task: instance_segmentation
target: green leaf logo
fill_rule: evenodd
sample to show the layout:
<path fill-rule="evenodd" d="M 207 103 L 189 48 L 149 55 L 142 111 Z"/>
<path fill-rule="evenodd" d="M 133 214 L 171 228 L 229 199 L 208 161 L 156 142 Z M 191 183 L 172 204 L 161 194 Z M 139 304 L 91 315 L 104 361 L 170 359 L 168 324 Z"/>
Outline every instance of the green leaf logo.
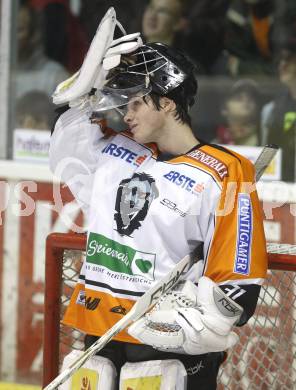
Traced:
<path fill-rule="evenodd" d="M 140 269 L 142 273 L 148 273 L 152 266 L 152 263 L 150 261 L 141 259 L 140 258 L 135 260 L 135 263 L 139 269 Z"/>

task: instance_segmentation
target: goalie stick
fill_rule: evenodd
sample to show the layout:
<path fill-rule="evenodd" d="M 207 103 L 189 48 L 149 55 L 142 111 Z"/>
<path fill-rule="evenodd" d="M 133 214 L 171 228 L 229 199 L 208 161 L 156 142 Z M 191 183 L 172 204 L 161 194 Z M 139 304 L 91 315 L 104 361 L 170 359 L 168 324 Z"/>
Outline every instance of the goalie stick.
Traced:
<path fill-rule="evenodd" d="M 157 302 L 162 295 L 169 292 L 177 283 L 180 279 L 192 266 L 200 258 L 197 253 L 186 255 L 186 256 L 176 264 L 176 265 L 163 279 L 159 281 L 150 289 L 138 299 L 130 311 L 113 326 L 90 347 L 76 360 L 67 368 L 62 372 L 49 384 L 43 390 L 52 390 L 56 389 L 70 377 L 92 356 L 102 349 L 113 337 L 126 328 L 133 322 L 137 320 L 151 309 Z M 279 148 L 275 145 L 265 145 L 255 163 L 256 177 L 256 181 L 258 181 L 266 168 L 272 160 Z"/>
<path fill-rule="evenodd" d="M 267 167 L 273 159 L 279 148 L 277 145 L 273 144 L 269 144 L 265 146 L 264 146 L 262 150 L 255 163 L 256 177 L 256 182 L 259 181 L 259 180 L 266 169 Z"/>

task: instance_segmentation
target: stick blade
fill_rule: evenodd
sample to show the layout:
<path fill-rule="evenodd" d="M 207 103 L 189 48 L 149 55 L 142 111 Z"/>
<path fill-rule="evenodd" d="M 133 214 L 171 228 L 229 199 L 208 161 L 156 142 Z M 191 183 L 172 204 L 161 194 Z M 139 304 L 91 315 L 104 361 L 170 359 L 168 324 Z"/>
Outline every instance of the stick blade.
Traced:
<path fill-rule="evenodd" d="M 269 144 L 264 146 L 255 164 L 256 166 L 256 181 L 258 181 L 276 154 L 279 148 L 277 145 L 273 144 Z"/>

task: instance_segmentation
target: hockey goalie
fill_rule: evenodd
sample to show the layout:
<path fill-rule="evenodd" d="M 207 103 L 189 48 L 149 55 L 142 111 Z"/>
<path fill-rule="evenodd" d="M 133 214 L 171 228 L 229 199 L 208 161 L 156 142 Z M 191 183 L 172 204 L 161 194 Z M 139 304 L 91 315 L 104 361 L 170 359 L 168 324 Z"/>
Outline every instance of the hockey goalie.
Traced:
<path fill-rule="evenodd" d="M 88 234 L 86 256 L 69 306 L 62 322 L 85 333 L 85 348 L 89 347 L 130 311 L 136 301 L 175 266 L 184 256 L 199 253 L 198 260 L 174 289 L 163 295 L 154 308 L 117 335 L 89 361 L 89 368 L 99 373 L 100 389 L 168 389 L 209 390 L 216 389 L 219 366 L 225 359 L 227 349 L 232 348 L 238 340 L 234 327 L 244 325 L 254 313 L 260 289 L 266 275 L 267 257 L 261 210 L 256 191 L 254 165 L 244 157 L 227 149 L 203 141 L 198 129 L 191 128 L 190 110 L 196 100 L 198 71 L 184 53 L 159 42 L 144 45 L 138 33 L 127 35 L 114 39 L 114 31 L 117 23 L 115 11 L 111 8 L 101 22 L 81 69 L 70 79 L 58 86 L 53 97 L 55 103 L 64 108 L 55 126 L 50 146 L 50 166 L 69 187 L 86 214 Z M 125 130 L 116 131 L 105 125 L 103 119 L 113 115 L 121 115 Z M 99 302 L 94 309 L 86 304 L 90 299 Z M 71 364 L 71 356 L 65 366 Z"/>

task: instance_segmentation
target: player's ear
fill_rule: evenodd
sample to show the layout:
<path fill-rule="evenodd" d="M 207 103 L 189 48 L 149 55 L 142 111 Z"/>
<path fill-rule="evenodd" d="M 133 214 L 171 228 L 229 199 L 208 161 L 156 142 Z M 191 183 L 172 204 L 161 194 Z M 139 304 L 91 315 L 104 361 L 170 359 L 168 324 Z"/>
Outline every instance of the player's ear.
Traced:
<path fill-rule="evenodd" d="M 166 97 L 161 97 L 160 101 L 160 105 L 162 109 L 166 112 L 171 112 L 175 111 L 176 107 L 176 105 L 174 101 Z"/>

